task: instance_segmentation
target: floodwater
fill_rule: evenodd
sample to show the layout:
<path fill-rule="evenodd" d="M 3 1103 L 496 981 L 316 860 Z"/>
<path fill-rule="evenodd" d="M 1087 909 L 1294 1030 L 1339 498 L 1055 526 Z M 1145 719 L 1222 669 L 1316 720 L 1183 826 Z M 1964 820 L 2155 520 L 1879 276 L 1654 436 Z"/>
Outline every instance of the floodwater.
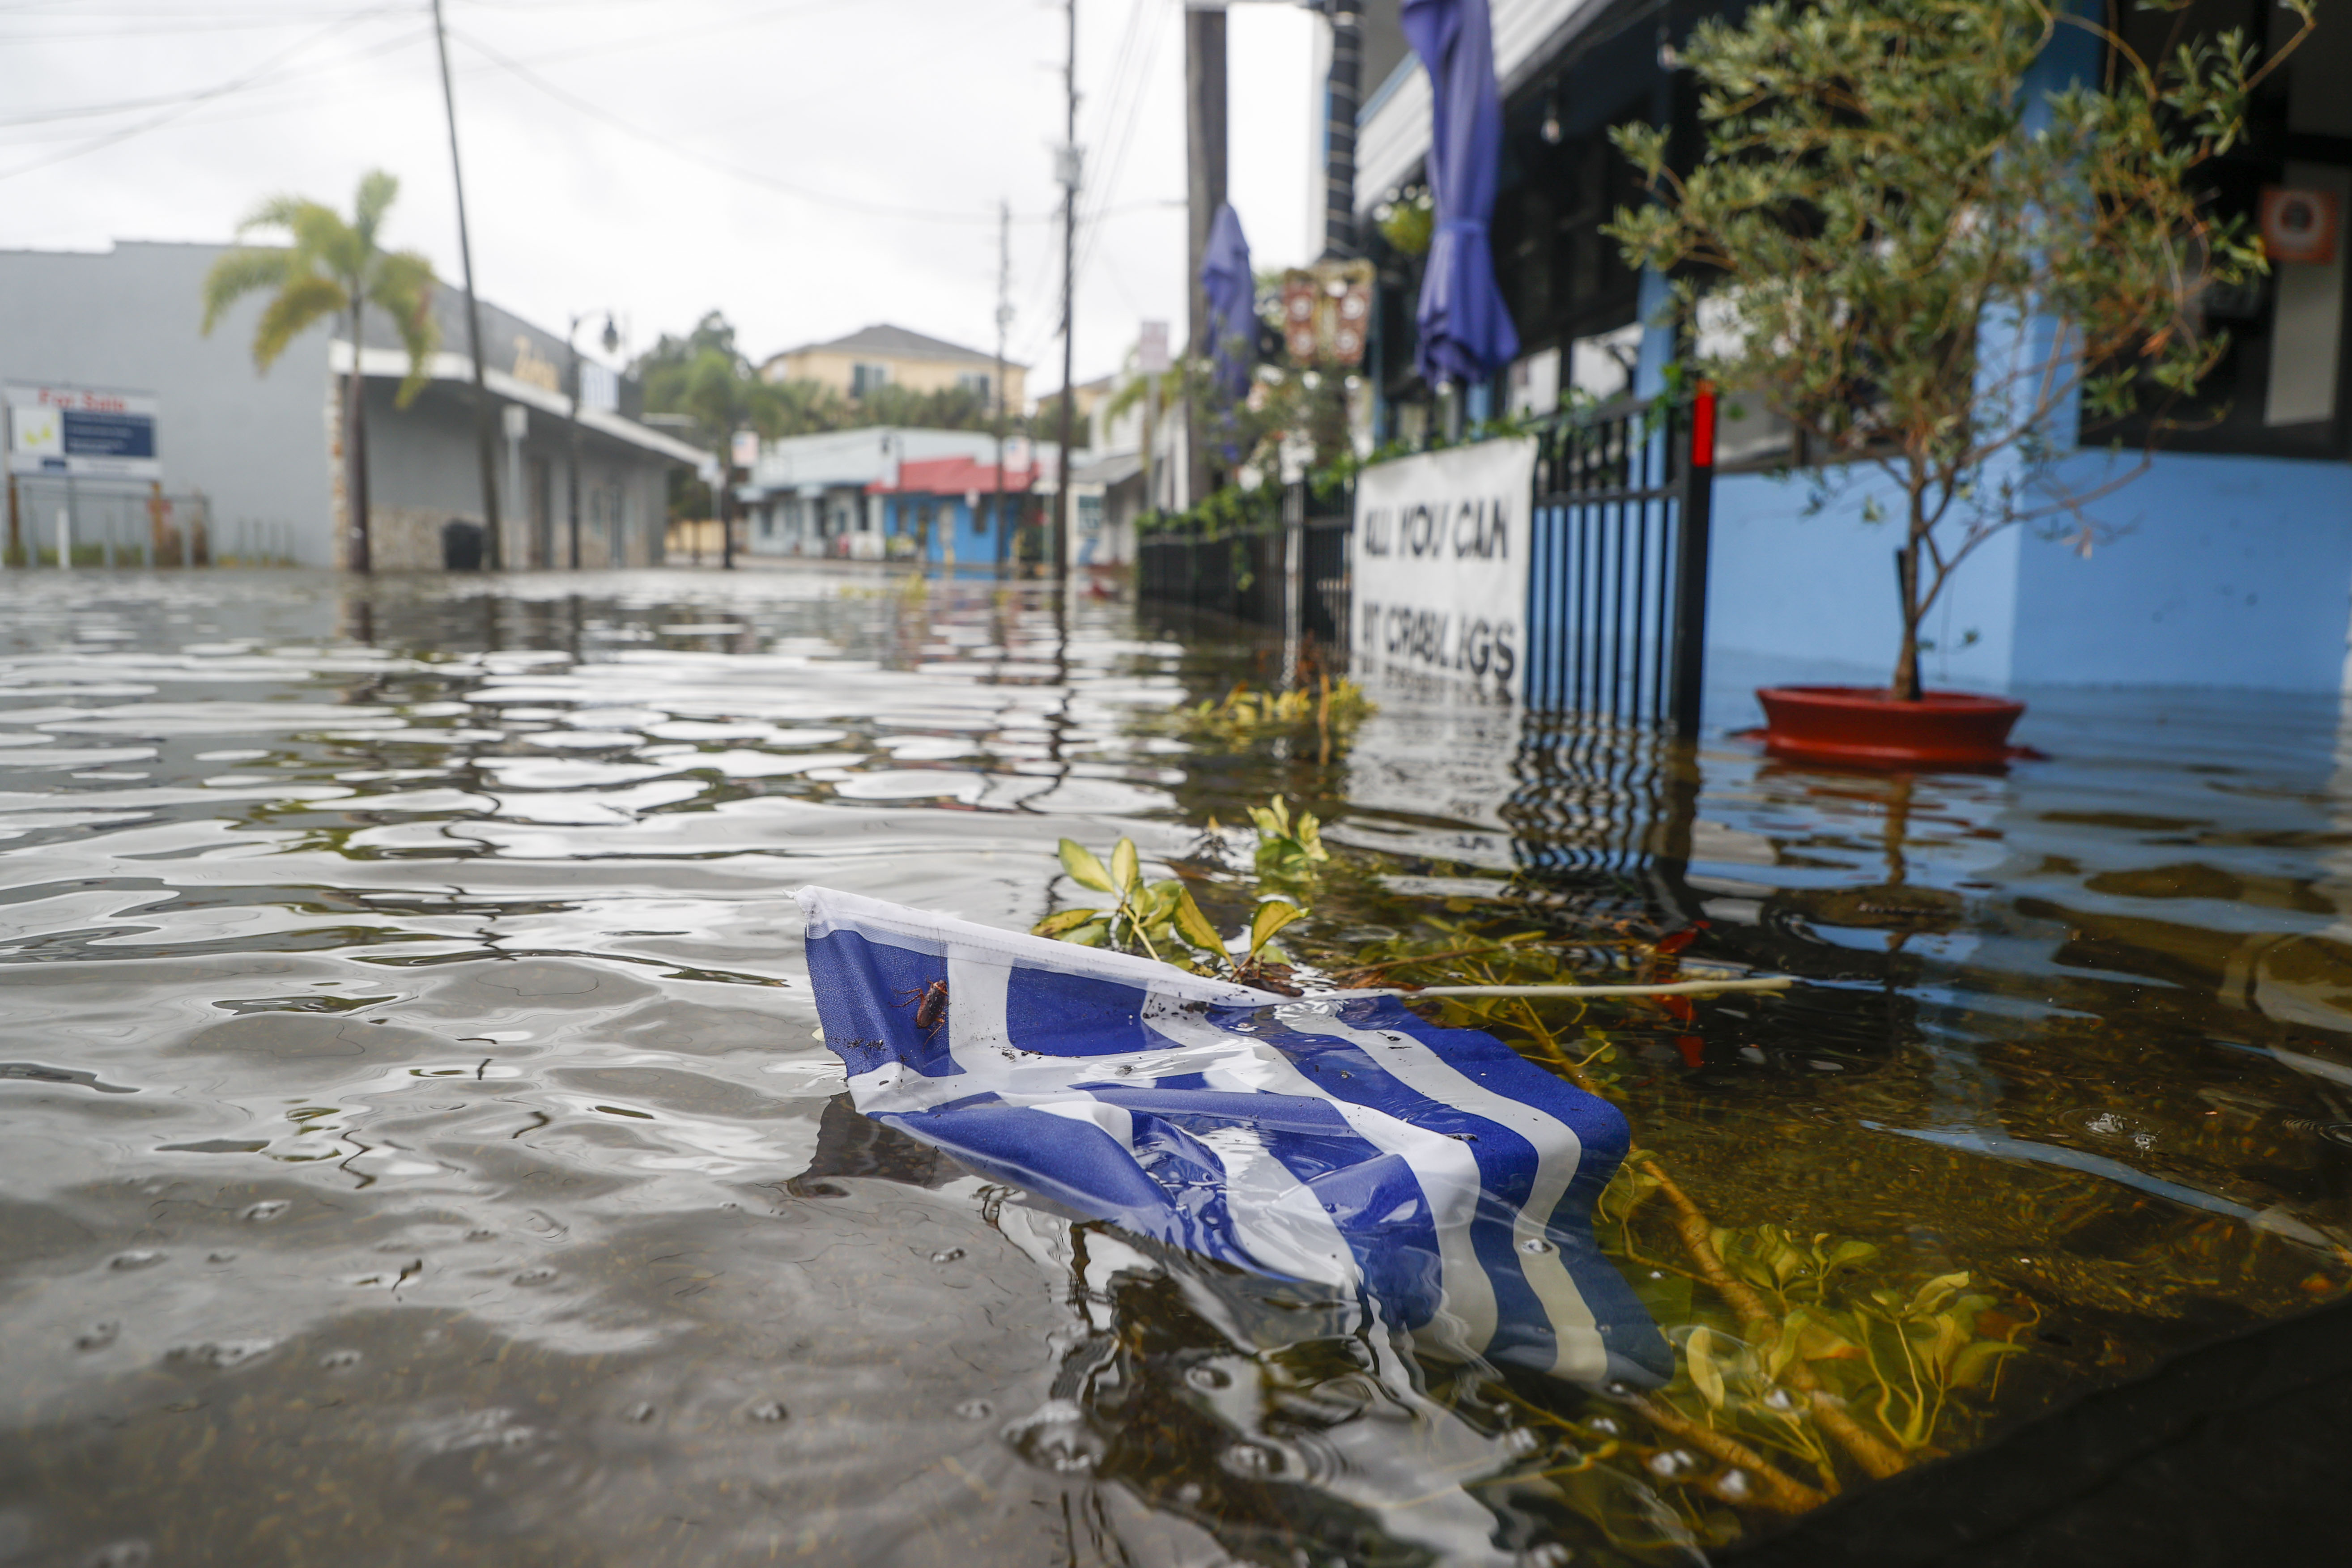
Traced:
<path fill-rule="evenodd" d="M 351 584 L 304 574 L 7 574 L 0 597 L 0 1563 L 41 1564 L 1446 1563 L 1687 1563 L 1778 1520 L 1753 1461 L 1819 1493 L 1870 1483 L 1864 1444 L 1785 1415 L 1808 1365 L 1900 1464 L 1966 1446 L 2173 1350 L 2342 1293 L 2352 1157 L 2352 825 L 2331 703 L 2089 693 L 2042 697 L 2021 736 L 2053 754 L 2000 775 L 1855 776 L 1767 763 L 1736 736 L 1708 741 L 1697 794 L 1645 783 L 1640 749 L 1529 733 L 1507 712 L 1397 691 L 1353 734 L 1188 740 L 1165 716 L 1268 670 L 1266 648 L 1145 625 L 1130 605 L 1083 596 L 1059 619 L 1036 589 L 833 570 Z M 1533 931 L 1550 966 L 1664 976 L 1702 959 L 1802 975 L 1791 994 L 1495 1015 L 1507 1040 L 1601 1088 L 1778 1325 L 1733 1311 L 1661 1198 L 1628 1189 L 1600 1229 L 1690 1368 L 1648 1398 L 1362 1345 L 1275 1288 L 1075 1218 L 857 1117 L 814 1027 L 791 891 L 811 881 L 1023 930 L 1055 906 L 1058 837 L 1172 859 L 1276 791 L 1323 814 L 1334 858 L 1291 951 L 1319 968 Z M 1677 959 L 1655 939 L 1704 920 Z"/>

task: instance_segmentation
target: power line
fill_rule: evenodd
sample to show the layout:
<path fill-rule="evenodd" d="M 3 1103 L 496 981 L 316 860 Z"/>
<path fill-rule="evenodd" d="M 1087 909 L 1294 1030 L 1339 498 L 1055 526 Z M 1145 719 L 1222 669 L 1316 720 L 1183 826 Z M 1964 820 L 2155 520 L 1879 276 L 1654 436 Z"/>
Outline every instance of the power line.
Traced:
<path fill-rule="evenodd" d="M 1086 243 L 1079 263 L 1082 268 L 1091 265 L 1100 238 L 1101 224 L 1112 212 L 1108 206 L 1141 117 L 1141 108 L 1148 90 L 1150 71 L 1165 32 L 1164 25 L 1150 28 L 1148 42 L 1138 68 L 1136 79 L 1124 101 L 1126 119 L 1116 135 L 1116 147 L 1108 145 L 1096 211 L 1086 219 Z M 1150 7 L 1153 0 L 1138 0 L 1131 15 L 1139 23 Z"/>
<path fill-rule="evenodd" d="M 99 10 L 70 0 L 33 0 L 26 5 L 0 5 L 0 16 L 24 16 L 35 20 L 43 19 L 35 13 L 56 13 L 69 6 L 75 19 L 101 18 L 133 20 L 187 16 L 186 6 L 173 6 Z M 213 20 L 239 16 L 260 18 L 284 17 L 296 21 L 315 21 L 323 13 L 317 8 L 299 5 L 240 13 L 213 12 Z"/>
<path fill-rule="evenodd" d="M 115 145 L 184 117 L 206 102 L 258 85 L 272 73 L 313 46 L 364 19 L 411 8 L 396 2 L 350 14 L 276 54 L 249 72 L 191 95 L 173 108 L 141 122 L 61 153 L 0 172 L 1 182 Z"/>
<path fill-rule="evenodd" d="M 0 44 L 19 45 L 91 41 L 124 42 L 164 35 L 262 30 L 295 27 L 316 22 L 321 15 L 333 16 L 339 13 L 312 11 L 262 18 L 232 19 L 213 17 L 173 23 L 124 16 L 124 21 L 139 20 L 137 26 L 73 32 L 37 31 L 10 33 L 0 37 Z M 72 20 L 85 20 L 89 13 L 78 13 Z M 348 11 L 341 15 L 352 16 L 365 15 L 365 11 Z"/>
<path fill-rule="evenodd" d="M 747 16 L 728 18 L 699 28 L 676 29 L 576 47 L 529 58 L 520 63 L 534 67 L 576 58 L 641 48 L 656 43 L 697 37 L 738 27 L 758 26 L 858 4 L 860 0 L 818 0 L 817 4 L 782 7 Z M 219 94 L 216 88 L 190 92 L 164 94 L 106 103 L 65 107 L 0 118 L 0 129 L 81 118 L 97 118 L 161 106 L 191 102 Z M 58 38 L 124 39 L 143 37 L 154 32 L 193 31 L 215 26 L 288 26 L 316 19 L 314 14 L 289 16 L 268 23 L 190 25 L 187 28 L 143 28 L 74 35 L 32 34 L 0 39 L 0 44 L 47 42 Z M 341 13 L 350 20 L 408 9 L 403 5 L 385 5 Z M 560 0 L 563 4 L 595 3 L 599 0 Z"/>
<path fill-rule="evenodd" d="M 583 45 L 531 57 L 521 64 L 535 67 L 691 39 L 741 27 L 756 26 L 864 4 L 866 0 L 818 0 L 814 4 L 782 7 L 748 16 L 721 19 L 698 27 L 669 28 L 657 32 Z"/>
<path fill-rule="evenodd" d="M 361 84 L 337 83 L 333 74 L 346 67 L 363 67 L 431 38 L 430 26 L 411 31 L 367 47 L 350 58 L 256 83 L 239 92 L 212 95 L 205 102 L 196 103 L 197 94 L 169 95 L 152 101 L 208 108 L 205 124 L 217 126 L 257 115 L 270 116 L 299 112 L 321 105 L 348 106 L 360 98 L 411 89 L 409 84 L 371 81 Z M 55 123 L 46 131 L 0 121 L 0 132 L 24 132 L 5 135 L 0 145 L 14 147 L 54 143 L 107 132 Z M 272 99 L 269 94 L 299 93 L 297 97 Z M 240 115 L 237 105 L 247 105 L 249 112 Z"/>
<path fill-rule="evenodd" d="M 459 40 L 533 87 L 568 107 L 636 139 L 714 171 L 818 205 L 870 216 L 956 224 L 990 224 L 996 221 L 995 214 L 959 214 L 864 202 L 800 186 L 712 156 L 624 119 L 554 84 L 470 35 L 454 34 Z M 1046 222 L 1049 214 L 1018 218 L 1023 222 Z"/>
<path fill-rule="evenodd" d="M 1140 34 L 1148 39 L 1141 56 L 1131 55 L 1122 45 L 1121 56 L 1136 61 L 1133 85 L 1124 91 L 1117 71 L 1105 96 L 1107 122 L 1124 112 L 1116 129 L 1107 123 L 1105 154 L 1095 186 L 1097 192 L 1096 211 L 1081 217 L 1078 226 L 1086 239 L 1076 265 L 1081 271 L 1091 266 L 1103 224 L 1112 217 L 1160 207 L 1164 204 L 1148 201 L 1118 207 L 1108 206 L 1133 138 L 1153 64 L 1164 32 L 1160 26 L 1144 26 L 1145 16 L 1154 8 L 1154 0 L 1137 0 L 1129 13 L 1129 39 Z M 1054 335 L 1049 324 L 1042 323 L 1024 345 L 1024 354 L 1038 353 Z M 1040 297 L 1052 274 L 1041 274 Z"/>

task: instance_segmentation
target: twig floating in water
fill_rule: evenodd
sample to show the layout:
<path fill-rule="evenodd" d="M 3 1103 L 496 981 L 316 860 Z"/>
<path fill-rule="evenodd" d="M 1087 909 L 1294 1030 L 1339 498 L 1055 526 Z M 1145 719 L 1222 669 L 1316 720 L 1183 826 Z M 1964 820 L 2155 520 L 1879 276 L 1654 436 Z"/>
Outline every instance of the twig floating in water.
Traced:
<path fill-rule="evenodd" d="M 1418 988 L 1376 987 L 1337 993 L 1338 996 L 1393 996 L 1402 998 L 1455 996 L 1593 997 L 1682 995 L 1729 992 L 1762 992 L 1785 990 L 1798 983 L 1792 975 L 1689 980 L 1657 984 L 1527 984 L 1441 985 Z"/>

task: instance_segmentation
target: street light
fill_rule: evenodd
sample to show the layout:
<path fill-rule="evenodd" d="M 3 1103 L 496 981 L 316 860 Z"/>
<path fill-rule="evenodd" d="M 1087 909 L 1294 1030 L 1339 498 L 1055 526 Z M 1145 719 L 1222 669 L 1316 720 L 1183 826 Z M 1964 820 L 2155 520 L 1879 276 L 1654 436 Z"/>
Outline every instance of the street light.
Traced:
<path fill-rule="evenodd" d="M 566 343 L 571 355 L 571 411 L 567 488 L 568 539 L 569 568 L 577 572 L 581 566 L 580 463 L 583 360 L 575 341 L 578 327 L 598 312 L 593 310 L 572 315 L 567 325 Z M 612 311 L 606 308 L 600 341 L 608 356 L 616 353 L 622 339 Z"/>

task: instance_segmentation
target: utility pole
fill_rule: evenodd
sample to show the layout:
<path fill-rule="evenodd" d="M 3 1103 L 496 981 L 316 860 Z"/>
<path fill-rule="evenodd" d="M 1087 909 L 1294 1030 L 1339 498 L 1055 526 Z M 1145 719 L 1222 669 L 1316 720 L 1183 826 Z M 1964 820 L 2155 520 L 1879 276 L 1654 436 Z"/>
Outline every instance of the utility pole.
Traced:
<path fill-rule="evenodd" d="M 567 346 L 571 353 L 572 379 L 567 482 L 568 568 L 576 572 L 581 566 L 580 460 L 581 457 L 583 359 L 576 344 L 577 328 L 596 312 L 592 311 L 572 314 L 567 328 Z M 621 339 L 613 311 L 607 308 L 601 341 L 608 356 L 617 352 Z"/>
<path fill-rule="evenodd" d="M 1158 433 L 1160 421 L 1159 398 L 1160 384 L 1170 366 L 1169 324 L 1164 321 L 1141 322 L 1138 349 L 1138 368 L 1144 380 L 1145 411 L 1141 445 L 1144 514 L 1156 514 L 1159 510 Z"/>
<path fill-rule="evenodd" d="M 735 568 L 735 547 L 732 510 L 734 482 L 730 431 L 719 450 L 719 482 L 714 493 L 714 506 L 721 531 L 721 569 L 732 572 Z"/>
<path fill-rule="evenodd" d="M 995 551 L 1000 577 L 1009 557 L 1011 530 L 1005 519 L 1004 491 L 1007 399 L 1005 377 L 1007 331 L 1013 314 L 1009 299 L 1009 203 L 1001 197 L 994 375 L 995 487 L 992 515 L 995 531 Z"/>
<path fill-rule="evenodd" d="M 373 570 L 365 454 L 365 400 L 363 369 L 363 300 L 355 297 L 352 302 L 352 362 L 343 392 L 343 445 L 345 499 L 345 538 L 344 563 L 349 570 L 364 575 Z"/>
<path fill-rule="evenodd" d="M 1074 355 L 1075 295 L 1075 229 L 1080 177 L 1080 152 L 1076 140 L 1078 98 L 1076 79 L 1076 0 L 1065 0 L 1067 21 L 1067 57 L 1066 66 L 1066 137 L 1062 171 L 1065 187 L 1062 327 L 1064 359 L 1052 539 L 1055 580 L 1058 590 L 1066 585 L 1068 561 L 1068 521 L 1070 459 L 1075 417 Z"/>
<path fill-rule="evenodd" d="M 1356 163 L 1356 121 L 1360 100 L 1361 24 L 1358 0 L 1328 0 L 1331 36 L 1331 56 L 1327 78 L 1325 200 L 1325 258 L 1346 260 L 1357 255 L 1353 213 Z"/>
<path fill-rule="evenodd" d="M 577 329 L 585 315 L 572 315 L 567 329 L 567 346 L 571 351 L 572 395 L 568 443 L 566 486 L 569 569 L 575 572 L 581 568 L 580 453 L 583 360 L 575 342 Z"/>
<path fill-rule="evenodd" d="M 1192 388 L 1191 366 L 1212 353 L 1207 301 L 1202 274 L 1212 223 L 1227 198 L 1227 114 L 1226 18 L 1223 0 L 1186 0 L 1186 35 L 1189 321 L 1186 386 Z M 1202 500 L 1207 490 L 1206 445 L 1196 429 L 1189 396 L 1184 416 L 1188 504 Z"/>
<path fill-rule="evenodd" d="M 1143 511 L 1148 515 L 1158 511 L 1155 466 L 1158 421 L 1158 393 L 1160 375 L 1146 367 L 1145 372 L 1145 411 L 1141 443 L 1143 493 Z"/>
<path fill-rule="evenodd" d="M 486 384 L 478 298 L 475 288 L 454 104 L 454 95 L 441 0 L 433 0 L 432 6 L 451 154 L 477 419 L 478 443 L 485 525 L 484 566 L 495 571 L 503 567 L 502 532 L 496 481 L 495 436 L 491 425 L 491 405 Z"/>

